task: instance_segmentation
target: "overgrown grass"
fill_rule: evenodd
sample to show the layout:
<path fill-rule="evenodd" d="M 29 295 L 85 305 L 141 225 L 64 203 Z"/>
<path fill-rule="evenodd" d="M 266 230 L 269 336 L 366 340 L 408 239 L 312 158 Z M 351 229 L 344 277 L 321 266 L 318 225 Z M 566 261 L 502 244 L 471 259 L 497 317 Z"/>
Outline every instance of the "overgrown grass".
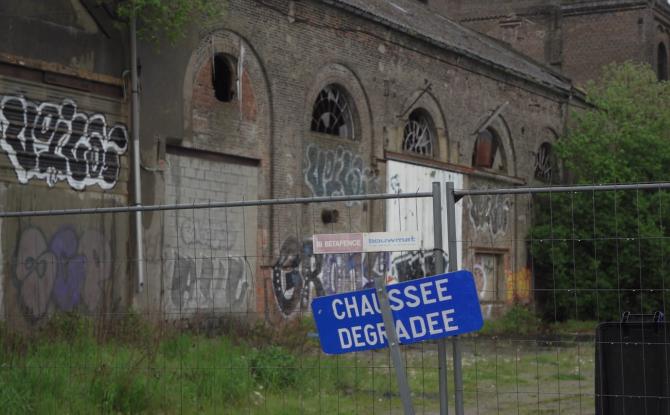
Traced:
<path fill-rule="evenodd" d="M 495 320 L 486 320 L 484 326 L 480 332 L 483 335 L 521 335 L 526 336 L 539 333 L 542 329 L 542 320 L 534 314 L 532 310 L 519 305 L 515 305 L 501 317 Z"/>
<path fill-rule="evenodd" d="M 317 342 L 306 334 L 314 329 L 310 319 L 291 322 L 287 327 L 277 328 L 259 324 L 245 325 L 230 321 L 218 335 L 210 332 L 159 329 L 145 323 L 136 315 L 131 314 L 122 320 L 101 325 L 73 315 L 57 316 L 38 333 L 28 338 L 0 330 L 0 413 L 15 414 L 70 413 L 74 414 L 159 413 L 293 414 L 300 413 L 396 413 L 400 405 L 394 373 L 387 350 L 340 356 L 326 356 L 319 351 Z M 564 406 L 575 403 L 574 393 L 584 394 L 592 386 L 593 347 L 573 343 L 544 344 L 499 340 L 479 336 L 464 340 L 464 376 L 467 406 L 487 412 L 493 403 L 502 408 L 516 408 L 522 413 L 535 410 L 537 402 L 556 399 L 555 390 L 561 390 L 568 401 Z M 417 409 L 433 413 L 439 406 L 437 356 L 435 344 L 426 343 L 403 348 L 408 376 Z M 544 398 L 538 391 L 550 390 Z"/>
<path fill-rule="evenodd" d="M 583 321 L 574 320 L 570 320 L 559 322 L 548 322 L 544 321 L 538 316 L 530 308 L 519 305 L 515 305 L 499 318 L 494 320 L 487 320 L 478 335 L 489 336 L 518 337 L 559 336 L 584 335 L 587 334 L 595 335 L 595 330 L 598 323 L 594 321 L 587 320 Z"/>

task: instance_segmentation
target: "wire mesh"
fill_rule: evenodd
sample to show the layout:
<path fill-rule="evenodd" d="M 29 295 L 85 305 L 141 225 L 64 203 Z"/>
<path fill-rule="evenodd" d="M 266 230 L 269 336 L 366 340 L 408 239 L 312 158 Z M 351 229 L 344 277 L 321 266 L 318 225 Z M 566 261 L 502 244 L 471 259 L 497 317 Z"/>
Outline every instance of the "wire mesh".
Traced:
<path fill-rule="evenodd" d="M 432 202 L 426 193 L 414 198 L 347 201 L 343 200 L 255 206 L 251 201 L 235 206 L 195 207 L 155 210 L 153 219 L 161 222 L 161 233 L 147 236 L 144 291 L 136 293 L 133 282 L 135 261 L 128 241 L 132 210 L 58 216 L 29 215 L 4 219 L 12 252 L 5 250 L 0 359 L 0 412 L 7 413 L 369 413 L 402 413 L 389 351 L 382 350 L 331 356 L 321 353 L 308 303 L 313 297 L 371 287 L 373 273 L 385 270 L 387 283 L 418 278 L 436 273 L 432 230 L 420 216 L 432 213 Z M 620 190 L 579 189 L 559 194 L 536 190 L 494 193 L 477 190 L 456 192 L 459 196 L 458 266 L 473 271 L 486 323 L 481 332 L 461 337 L 465 414 L 549 413 L 669 413 L 668 327 L 652 320 L 667 312 L 668 190 L 636 186 Z M 409 252 L 315 255 L 309 238 L 314 234 L 390 229 L 416 232 L 424 239 L 423 251 Z M 430 342 L 401 347 L 416 414 L 439 414 L 438 344 Z M 449 376 L 453 373 L 452 346 L 448 345 Z M 450 412 L 454 412 L 454 398 L 449 396 Z"/>

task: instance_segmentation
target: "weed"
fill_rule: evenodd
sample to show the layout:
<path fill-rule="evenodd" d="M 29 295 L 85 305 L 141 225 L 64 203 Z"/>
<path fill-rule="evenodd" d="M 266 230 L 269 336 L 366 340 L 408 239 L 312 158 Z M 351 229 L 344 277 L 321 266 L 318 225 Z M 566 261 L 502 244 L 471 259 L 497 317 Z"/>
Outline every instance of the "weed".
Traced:
<path fill-rule="evenodd" d="M 94 325 L 92 320 L 81 314 L 76 312 L 65 312 L 55 314 L 49 319 L 45 325 L 41 327 L 39 335 L 42 338 L 52 340 L 61 340 L 66 342 L 72 344 L 93 339 L 94 329 Z"/>
<path fill-rule="evenodd" d="M 282 334 L 278 328 L 259 323 L 244 327 L 241 321 L 236 328 L 226 327 L 228 334 L 209 332 L 200 336 L 187 330 L 165 333 L 148 326 L 137 314 L 105 325 L 106 341 L 90 333 L 91 320 L 66 315 L 49 324 L 29 339 L 11 341 L 19 345 L 0 350 L 0 413 L 218 413 L 222 410 L 227 413 L 373 413 L 380 408 L 398 407 L 400 403 L 390 358 L 387 350 L 340 356 L 326 356 L 312 347 L 306 333 L 313 331 L 312 321 L 285 322 L 281 327 L 296 332 Z M 463 339 L 464 352 L 463 369 L 466 399 L 471 403 L 477 398 L 484 414 L 491 408 L 486 398 L 496 396 L 502 408 L 523 408 L 524 402 L 504 399 L 510 391 L 535 392 L 539 385 L 560 385 L 565 392 L 593 385 L 593 346 L 573 347 L 565 342 L 524 350 L 532 342 L 471 337 Z M 437 354 L 426 344 L 404 348 L 409 382 L 418 407 L 431 414 L 438 406 L 438 385 Z M 521 324 L 530 319 L 519 310 L 504 319 L 506 325 Z M 10 341 L 3 329 L 0 333 L 4 344 Z M 280 346 L 273 342 L 283 342 L 293 347 Z M 535 404 L 546 397 L 535 397 Z"/>
<path fill-rule="evenodd" d="M 261 385 L 267 388 L 277 387 L 282 388 L 290 387 L 296 384 L 299 379 L 298 361 L 295 355 L 283 348 L 278 346 L 270 346 L 268 347 L 254 350 L 251 355 L 249 361 L 251 372 L 255 380 Z"/>
<path fill-rule="evenodd" d="M 583 334 L 590 334 L 595 335 L 595 330 L 598 324 L 598 321 L 583 320 L 565 320 L 567 321 L 554 323 L 550 325 L 549 332 L 556 334 L 568 335 Z"/>
<path fill-rule="evenodd" d="M 517 335 L 526 336 L 539 333 L 542 329 L 542 321 L 537 317 L 533 311 L 526 307 L 519 305 L 515 305 L 497 320 L 486 320 L 483 328 L 480 333 L 486 335 L 493 335 L 506 336 Z"/>

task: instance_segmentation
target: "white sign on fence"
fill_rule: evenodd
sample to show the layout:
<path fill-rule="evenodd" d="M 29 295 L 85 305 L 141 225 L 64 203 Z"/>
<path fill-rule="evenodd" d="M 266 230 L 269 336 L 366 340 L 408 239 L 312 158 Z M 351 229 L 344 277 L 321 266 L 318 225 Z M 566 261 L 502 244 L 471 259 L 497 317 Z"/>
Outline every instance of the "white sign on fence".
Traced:
<path fill-rule="evenodd" d="M 363 252 L 363 233 L 342 233 L 340 234 L 323 234 L 313 235 L 313 245 L 315 254 L 350 253 Z"/>
<path fill-rule="evenodd" d="M 421 249 L 419 238 L 416 233 L 400 232 L 378 232 L 374 233 L 365 233 L 363 240 L 363 248 L 365 252 L 386 252 L 409 251 L 415 251 Z"/>
<path fill-rule="evenodd" d="M 373 233 L 353 233 L 331 234 L 321 234 L 313 235 L 314 254 L 346 253 L 369 252 L 387 252 L 410 251 L 416 251 L 421 249 L 421 243 L 417 233 L 411 232 L 377 232 Z"/>

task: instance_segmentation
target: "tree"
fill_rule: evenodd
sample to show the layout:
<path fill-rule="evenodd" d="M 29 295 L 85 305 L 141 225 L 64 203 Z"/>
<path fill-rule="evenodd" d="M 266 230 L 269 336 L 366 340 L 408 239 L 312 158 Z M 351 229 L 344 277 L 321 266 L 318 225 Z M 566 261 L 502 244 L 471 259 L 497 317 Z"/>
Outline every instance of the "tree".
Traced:
<path fill-rule="evenodd" d="M 172 43 L 184 35 L 187 25 L 197 19 L 211 19 L 221 14 L 224 0 L 121 0 L 116 2 L 115 8 L 118 16 L 124 20 L 129 20 L 134 13 L 138 19 L 138 34 L 156 43 L 160 38 L 165 38 Z"/>
<path fill-rule="evenodd" d="M 535 197 L 533 201 L 533 224 L 528 239 L 536 282 L 538 307 L 546 319 L 561 320 L 568 318 L 610 320 L 620 318 L 621 312 L 645 313 L 664 309 L 670 298 L 664 290 L 670 288 L 669 247 L 670 197 L 666 191 L 634 190 L 630 191 L 553 194 Z M 593 107 L 574 114 L 574 124 L 556 145 L 556 151 L 576 184 L 654 182 L 670 180 L 670 82 L 658 82 L 652 69 L 645 65 L 625 63 L 606 67 L 601 81 L 587 85 L 587 100 Z"/>

